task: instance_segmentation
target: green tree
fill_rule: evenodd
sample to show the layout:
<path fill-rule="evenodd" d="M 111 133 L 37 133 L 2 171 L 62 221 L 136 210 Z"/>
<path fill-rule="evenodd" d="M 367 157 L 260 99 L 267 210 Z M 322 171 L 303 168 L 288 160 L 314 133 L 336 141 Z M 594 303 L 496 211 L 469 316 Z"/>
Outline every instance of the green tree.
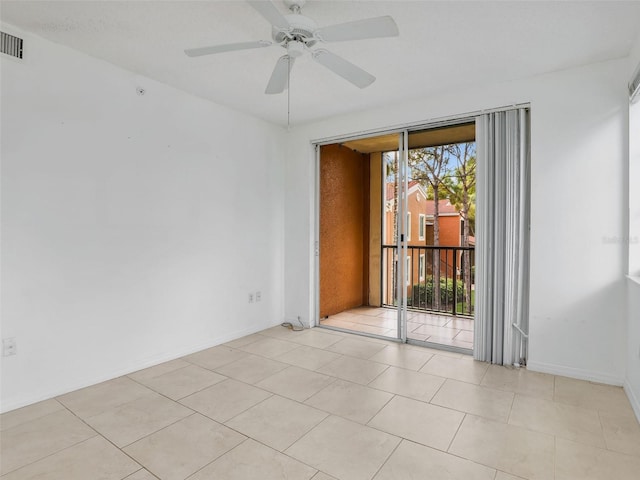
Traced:
<path fill-rule="evenodd" d="M 470 236 L 475 234 L 475 208 L 476 186 L 476 149 L 475 142 L 467 143 L 448 145 L 452 169 L 443 182 L 444 187 L 447 191 L 451 204 L 456 207 L 463 221 L 462 246 L 470 247 Z M 465 287 L 463 291 L 464 298 L 463 300 L 467 313 L 471 313 L 471 266 L 469 250 L 464 250 L 462 257 L 462 263 L 463 283 Z"/>
<path fill-rule="evenodd" d="M 446 188 L 444 182 L 449 170 L 450 153 L 447 145 L 408 150 L 408 163 L 412 173 L 412 178 L 420 182 L 433 195 L 434 205 L 434 245 L 439 247 L 439 206 L 440 194 Z M 440 265 L 441 261 L 440 250 L 436 248 L 433 252 L 433 277 L 439 281 L 434 281 L 434 309 L 438 310 L 440 301 Z"/>

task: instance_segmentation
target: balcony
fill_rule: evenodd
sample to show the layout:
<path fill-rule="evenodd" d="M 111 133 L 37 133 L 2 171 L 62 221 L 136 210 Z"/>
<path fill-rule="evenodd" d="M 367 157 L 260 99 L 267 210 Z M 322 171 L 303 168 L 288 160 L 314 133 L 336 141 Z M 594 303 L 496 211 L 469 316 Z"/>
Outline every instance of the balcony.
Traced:
<path fill-rule="evenodd" d="M 475 306 L 475 247 L 449 246 L 408 246 L 405 261 L 405 285 L 407 297 L 407 337 L 411 339 L 472 349 L 473 345 L 473 321 Z M 384 307 L 396 307 L 398 303 L 396 283 L 397 275 L 397 245 L 383 245 L 383 291 L 382 302 Z"/>
<path fill-rule="evenodd" d="M 475 247 L 408 246 L 405 261 L 405 279 L 404 284 L 407 294 L 407 336 L 409 340 L 421 341 L 471 350 L 473 346 L 475 295 L 474 275 L 475 271 Z M 321 320 L 322 325 L 382 336 L 397 337 L 397 287 L 397 247 L 393 245 L 382 245 L 382 307 L 362 306 L 346 310 Z M 440 282 L 433 282 L 434 277 Z"/>
<path fill-rule="evenodd" d="M 474 276 L 475 272 L 475 247 L 408 246 L 405 262 L 405 283 L 407 294 L 407 307 L 412 310 L 448 314 L 455 316 L 473 317 L 475 304 Z M 397 245 L 383 245 L 383 306 L 396 307 L 398 303 L 396 283 L 397 275 Z"/>

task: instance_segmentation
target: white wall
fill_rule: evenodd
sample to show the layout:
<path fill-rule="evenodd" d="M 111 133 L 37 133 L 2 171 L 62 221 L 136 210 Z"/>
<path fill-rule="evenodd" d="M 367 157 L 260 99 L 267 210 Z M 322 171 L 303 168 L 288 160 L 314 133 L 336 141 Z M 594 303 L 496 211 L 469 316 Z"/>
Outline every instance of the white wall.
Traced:
<path fill-rule="evenodd" d="M 629 108 L 629 228 L 629 274 L 635 277 L 629 279 L 627 288 L 628 298 L 627 351 L 625 389 L 635 410 L 636 415 L 640 421 L 640 192 L 637 187 L 640 183 L 640 98 Z M 640 63 L 640 35 L 629 59 L 628 78 L 629 80 Z"/>
<path fill-rule="evenodd" d="M 633 280 L 629 279 L 627 283 L 628 305 L 627 359 L 626 372 L 626 377 L 624 387 L 634 409 L 637 418 L 640 422 L 640 279 Z"/>
<path fill-rule="evenodd" d="M 439 118 L 524 102 L 531 102 L 532 167 L 530 351 L 529 364 L 531 369 L 617 384 L 623 384 L 625 367 L 626 296 L 624 274 L 626 269 L 624 247 L 610 238 L 621 239 L 625 231 L 624 201 L 626 162 L 626 61 L 620 60 L 577 68 L 530 79 L 451 92 L 386 109 L 380 109 L 333 119 L 295 129 L 289 140 L 286 174 L 285 273 L 285 316 L 303 315 L 306 321 L 313 318 L 313 164 L 312 140 Z"/>
<path fill-rule="evenodd" d="M 284 130 L 189 95 L 5 25 L 2 30 L 25 37 L 25 61 L 2 58 L 2 185 L 2 338 L 16 337 L 18 355 L 2 358 L 2 406 L 4 411 L 207 347 L 281 322 L 283 317 Z M 262 290 L 262 302 L 248 305 L 248 291 Z M 138 85 L 146 89 L 145 96 L 136 95 Z"/>

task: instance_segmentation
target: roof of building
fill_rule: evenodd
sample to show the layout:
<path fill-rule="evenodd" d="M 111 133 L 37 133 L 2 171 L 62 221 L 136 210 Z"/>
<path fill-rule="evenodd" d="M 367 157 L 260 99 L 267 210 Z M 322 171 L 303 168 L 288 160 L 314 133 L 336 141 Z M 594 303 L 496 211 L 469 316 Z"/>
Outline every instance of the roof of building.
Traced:
<path fill-rule="evenodd" d="M 394 182 L 386 182 L 386 200 L 394 200 Z M 408 189 L 410 194 L 414 192 L 410 191 L 417 186 L 421 190 L 422 190 L 426 197 L 424 189 L 417 180 L 412 180 L 408 182 Z"/>
<path fill-rule="evenodd" d="M 455 206 L 451 204 L 451 202 L 447 199 L 442 199 L 438 201 L 439 209 L 439 215 L 455 214 L 459 213 Z M 426 200 L 426 213 L 429 215 L 434 215 L 435 209 L 435 200 Z"/>

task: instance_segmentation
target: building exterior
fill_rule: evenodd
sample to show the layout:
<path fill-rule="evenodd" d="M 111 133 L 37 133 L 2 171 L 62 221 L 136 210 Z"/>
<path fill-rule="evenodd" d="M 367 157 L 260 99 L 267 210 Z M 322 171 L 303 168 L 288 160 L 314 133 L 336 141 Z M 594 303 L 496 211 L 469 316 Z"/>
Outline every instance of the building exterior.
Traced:
<path fill-rule="evenodd" d="M 434 271 L 434 263 L 439 258 L 440 266 L 439 277 L 446 281 L 460 274 L 462 263 L 462 252 L 449 247 L 462 247 L 463 220 L 458 209 L 447 199 L 440 199 L 438 216 L 439 222 L 439 237 L 438 248 L 434 248 L 435 201 L 427 199 L 426 189 L 417 181 L 413 180 L 408 185 L 407 208 L 407 244 L 408 248 L 405 266 L 407 293 L 410 298 L 416 285 L 425 285 Z M 394 294 L 392 284 L 395 249 L 396 242 L 394 241 L 395 189 L 393 182 L 387 182 L 386 187 L 385 218 L 383 226 L 385 269 L 386 279 L 384 288 L 386 301 L 390 304 Z M 474 238 L 470 237 L 470 246 L 474 246 Z"/>

